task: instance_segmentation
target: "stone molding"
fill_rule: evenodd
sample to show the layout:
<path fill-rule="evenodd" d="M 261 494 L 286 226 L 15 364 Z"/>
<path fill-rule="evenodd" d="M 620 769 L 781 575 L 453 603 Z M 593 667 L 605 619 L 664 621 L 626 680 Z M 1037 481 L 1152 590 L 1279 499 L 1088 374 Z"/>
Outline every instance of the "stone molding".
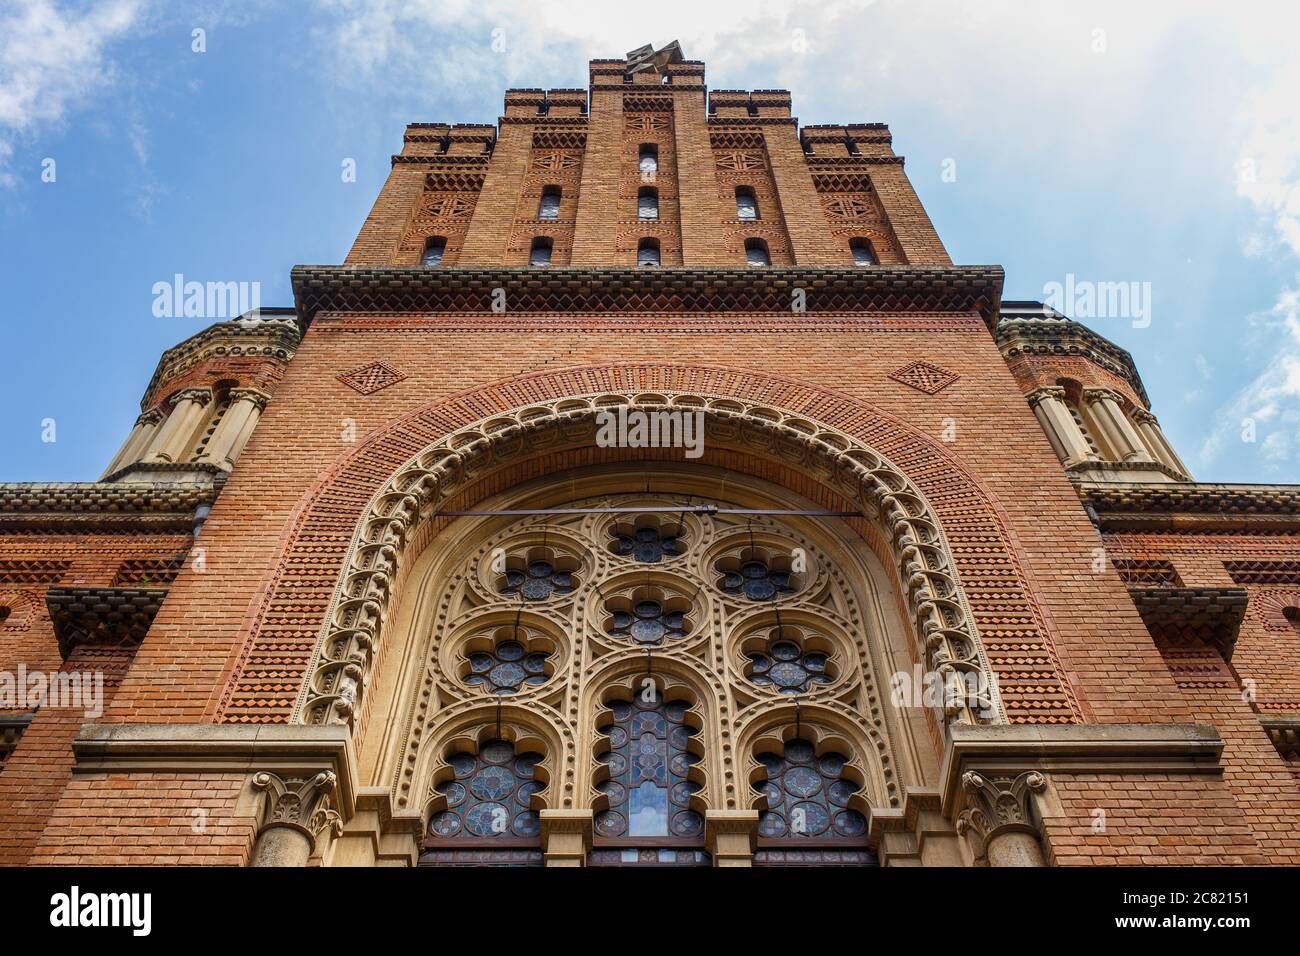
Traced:
<path fill-rule="evenodd" d="M 1096 512 L 1101 531 L 1160 531 L 1191 532 L 1207 530 L 1271 533 L 1300 529 L 1300 485 L 1262 485 L 1197 483 L 1179 480 L 1175 482 L 1080 482 L 1079 495 Z"/>
<path fill-rule="evenodd" d="M 696 268 L 600 269 L 570 267 L 431 270 L 413 267 L 296 266 L 291 276 L 300 320 L 309 324 L 318 312 L 492 312 L 495 290 L 503 289 L 512 312 L 555 310 L 601 312 L 791 313 L 792 291 L 805 288 L 807 314 L 865 310 L 875 313 L 930 311 L 953 313 L 978 311 L 988 324 L 994 321 L 1004 278 L 1000 266 L 837 268 L 700 269 Z"/>

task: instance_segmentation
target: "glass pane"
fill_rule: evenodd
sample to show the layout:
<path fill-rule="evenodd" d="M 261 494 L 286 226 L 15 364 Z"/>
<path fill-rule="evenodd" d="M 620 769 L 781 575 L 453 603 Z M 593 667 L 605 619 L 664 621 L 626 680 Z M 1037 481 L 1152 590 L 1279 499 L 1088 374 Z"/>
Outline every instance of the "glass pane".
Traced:
<path fill-rule="evenodd" d="M 851 245 L 854 264 L 858 266 L 868 266 L 877 264 L 877 260 L 869 242 L 865 240 L 854 240 Z"/>
<path fill-rule="evenodd" d="M 668 836 L 668 792 L 666 788 L 657 787 L 651 781 L 646 781 L 630 793 L 629 836 Z"/>
<path fill-rule="evenodd" d="M 560 195 L 557 193 L 547 193 L 542 196 L 539 214 L 539 218 L 546 219 L 556 219 L 559 217 L 560 205 Z"/>
<path fill-rule="evenodd" d="M 436 267 L 440 265 L 442 260 L 445 249 L 445 242 L 441 240 L 431 240 L 426 246 L 421 261 L 421 265 L 425 267 Z"/>
<path fill-rule="evenodd" d="M 534 266 L 545 266 L 550 264 L 551 258 L 551 247 L 547 244 L 543 244 L 539 243 L 534 245 L 531 252 L 530 260 L 530 264 Z"/>
<path fill-rule="evenodd" d="M 642 246 L 638 251 L 638 256 L 637 261 L 639 266 L 658 266 L 660 262 L 659 248 L 652 246 Z"/>
<path fill-rule="evenodd" d="M 658 165 L 657 156 L 657 152 L 651 148 L 643 148 L 640 153 L 639 168 L 642 173 L 652 172 L 657 172 Z"/>
<path fill-rule="evenodd" d="M 737 217 L 742 220 L 756 220 L 758 216 L 756 201 L 752 196 L 737 195 Z"/>
<path fill-rule="evenodd" d="M 770 260 L 766 248 L 760 245 L 753 245 L 746 248 L 746 255 L 747 261 L 750 266 L 766 266 L 770 264 Z"/>
<path fill-rule="evenodd" d="M 656 196 L 650 195 L 643 195 L 638 198 L 638 217 L 643 220 L 658 220 L 658 201 Z"/>

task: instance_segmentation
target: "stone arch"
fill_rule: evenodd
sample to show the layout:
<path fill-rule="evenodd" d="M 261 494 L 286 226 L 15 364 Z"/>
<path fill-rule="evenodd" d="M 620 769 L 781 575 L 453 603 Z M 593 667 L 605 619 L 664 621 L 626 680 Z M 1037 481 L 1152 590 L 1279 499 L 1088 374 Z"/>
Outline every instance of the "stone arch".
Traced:
<path fill-rule="evenodd" d="M 1004 671 L 1014 683 L 1025 650 L 1042 662 L 1031 682 L 1033 698 L 1015 705 L 1032 713 L 1046 698 L 1057 713 L 1019 718 L 1067 723 L 1078 719 L 1078 705 L 1061 676 L 1041 610 L 1024 579 L 999 508 L 949 451 L 909 426 L 847 396 L 790 381 L 733 369 L 676 365 L 583 367 L 542 373 L 461 394 L 413 413 L 376 433 L 327 472 L 301 502 L 286 531 L 286 555 L 265 580 L 262 603 L 250 610 L 245 639 L 230 665 L 233 676 L 214 706 L 218 720 L 274 722 L 313 718 L 306 710 L 323 689 L 317 682 L 306 688 L 295 709 L 291 700 L 265 701 L 260 690 L 257 657 L 261 644 L 283 647 L 285 628 L 263 638 L 263 629 L 279 614 L 289 615 L 301 646 L 315 645 L 312 681 L 324 656 L 332 688 L 325 690 L 350 711 L 349 699 L 366 669 L 403 554 L 416 539 L 432 537 L 447 519 L 436 517 L 436 508 L 466 507 L 497 490 L 490 481 L 508 461 L 591 445 L 593 415 L 605 406 L 696 409 L 705 415 L 714 441 L 746 448 L 767 470 L 763 476 L 791 472 L 820 498 L 855 501 L 884 530 L 912 620 L 923 637 L 917 653 L 930 667 L 987 672 L 998 669 L 980 646 L 969 603 L 957 583 L 958 568 L 920 483 L 942 492 L 939 508 L 962 521 L 962 533 L 982 541 L 978 556 L 964 558 L 968 569 L 987 573 L 991 566 L 1013 583 L 1013 592 L 998 595 L 999 613 L 1013 604 L 1026 621 L 1013 647 L 999 648 Z M 294 579 L 319 574 L 320 564 L 334 562 L 343 574 L 334 598 L 318 612 L 330 618 L 320 633 L 308 633 L 311 609 L 295 603 L 292 615 L 272 609 L 274 600 L 302 601 Z M 354 515 L 356 532 L 350 545 L 324 543 L 312 530 L 341 530 L 341 513 Z M 886 453 L 907 462 L 915 484 Z M 338 711 L 325 719 L 350 722 L 352 716 Z M 993 720 L 1007 720 L 1009 708 L 1002 704 Z"/>

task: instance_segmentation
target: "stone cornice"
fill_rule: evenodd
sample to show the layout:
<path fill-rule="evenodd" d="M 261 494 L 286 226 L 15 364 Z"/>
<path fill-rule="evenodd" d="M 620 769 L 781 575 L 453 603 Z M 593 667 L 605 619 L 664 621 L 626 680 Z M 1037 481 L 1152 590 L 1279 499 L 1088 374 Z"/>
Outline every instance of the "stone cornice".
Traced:
<path fill-rule="evenodd" d="M 339 800 L 335 803 L 347 818 L 351 813 L 357 797 L 356 754 L 343 728 L 284 725 L 182 724 L 85 724 L 74 739 L 75 772 L 170 772 L 174 773 L 271 772 L 286 778 L 331 771 L 336 775 Z"/>
<path fill-rule="evenodd" d="M 0 532 L 31 533 L 71 533 L 100 530 L 112 533 L 190 533 L 193 529 L 195 511 L 202 506 L 212 504 L 220 490 L 220 481 L 208 483 L 120 483 L 0 484 Z"/>
<path fill-rule="evenodd" d="M 1068 355 L 1084 358 L 1126 381 L 1145 405 L 1149 407 L 1150 401 L 1130 353 L 1082 324 L 1058 315 L 1029 318 L 1017 314 L 1004 317 L 996 324 L 995 337 L 1004 356 L 1009 359 L 1022 355 Z"/>
<path fill-rule="evenodd" d="M 1082 499 L 1096 514 L 1102 531 L 1153 531 L 1190 532 L 1207 530 L 1270 533 L 1300 530 L 1300 485 L 1261 485 L 1181 482 L 1175 483 L 1106 483 L 1082 483 L 1078 489 Z"/>
<path fill-rule="evenodd" d="M 879 313 L 925 311 L 959 313 L 978 311 L 990 324 L 996 315 L 1004 275 L 998 266 L 927 267 L 718 269 L 668 268 L 654 270 L 566 268 L 424 269 L 414 267 L 299 266 L 293 268 L 292 278 L 299 319 L 309 324 L 317 312 L 446 312 L 491 313 L 503 288 L 510 311 L 533 311 L 771 313 L 790 315 L 795 290 L 805 290 L 806 313 L 865 311 Z"/>
<path fill-rule="evenodd" d="M 1221 773 L 1220 758 L 1224 744 L 1215 727 L 1203 724 L 1076 724 L 1072 725 L 964 725 L 952 727 L 943 755 L 940 777 L 943 812 L 951 818 L 962 805 L 962 777 L 971 770 L 989 777 L 1015 777 L 1029 770 L 1048 775 L 1109 773 L 1116 774 Z"/>
<path fill-rule="evenodd" d="M 1230 660 L 1240 626 L 1245 614 L 1248 598 L 1246 590 L 1241 587 L 1219 588 L 1138 588 L 1128 590 L 1147 628 L 1174 627 L 1181 633 L 1194 633 L 1207 643 L 1217 648 L 1226 660 Z"/>
<path fill-rule="evenodd" d="M 167 590 L 160 588 L 85 588 L 53 587 L 46 592 L 46 603 L 62 655 L 66 659 L 75 648 L 80 646 L 135 647 L 142 641 L 167 594 Z"/>
<path fill-rule="evenodd" d="M 291 359 L 301 339 L 301 331 L 292 318 L 262 319 L 254 321 L 233 320 L 212 325 L 164 352 L 146 389 L 140 408 L 147 410 L 163 397 L 157 392 L 163 384 L 211 357 L 227 355 L 249 355 L 270 357 L 286 362 Z"/>
<path fill-rule="evenodd" d="M 1300 756 L 1300 715 L 1260 715 L 1260 722 L 1281 756 L 1293 758 Z"/>

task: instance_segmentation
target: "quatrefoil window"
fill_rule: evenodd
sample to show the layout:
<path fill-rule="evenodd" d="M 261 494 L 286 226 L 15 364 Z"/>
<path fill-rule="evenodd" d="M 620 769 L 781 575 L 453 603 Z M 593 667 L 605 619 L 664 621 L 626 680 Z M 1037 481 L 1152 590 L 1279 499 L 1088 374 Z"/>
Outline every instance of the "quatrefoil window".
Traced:
<path fill-rule="evenodd" d="M 429 837 L 451 838 L 458 837 L 482 838 L 535 837 L 540 833 L 540 816 L 532 807 L 533 796 L 544 789 L 544 783 L 535 779 L 535 768 L 543 759 L 542 753 L 528 752 L 516 756 L 513 746 L 506 740 L 495 740 L 484 744 L 477 754 L 461 753 L 448 759 L 454 777 L 438 785 L 435 790 L 446 798 L 446 808 L 434 814 L 428 826 Z"/>
<path fill-rule="evenodd" d="M 664 521 L 657 515 L 639 517 L 633 521 L 616 523 L 608 531 L 612 539 L 609 548 L 612 553 L 643 563 L 657 563 L 684 553 L 683 528 L 676 520 Z"/>
<path fill-rule="evenodd" d="M 758 830 L 759 836 L 781 838 L 861 838 L 867 833 L 867 821 L 861 813 L 849 808 L 849 802 L 860 787 L 843 775 L 848 759 L 841 753 L 829 751 L 817 756 L 813 743 L 797 738 L 786 742 L 783 756 L 768 752 L 757 756 L 766 772 L 766 780 L 755 784 L 755 789 L 766 798 L 767 809 L 760 811 Z"/>
<path fill-rule="evenodd" d="M 509 596 L 519 596 L 528 601 L 542 601 L 571 594 L 577 587 L 580 562 L 572 556 L 547 547 L 530 548 L 524 555 L 512 554 L 505 557 L 505 570 L 497 575 L 496 586 L 499 593 Z"/>
<path fill-rule="evenodd" d="M 691 602 L 685 598 L 669 594 L 659 587 L 648 586 L 635 589 L 630 594 L 616 595 L 606 601 L 605 607 L 608 617 L 605 623 L 605 630 L 609 635 L 638 646 L 660 646 L 686 636 L 694 628 L 690 618 Z"/>
<path fill-rule="evenodd" d="M 724 593 L 737 597 L 743 597 L 751 601 L 771 601 L 794 593 L 799 589 L 801 582 L 799 576 L 791 571 L 792 561 L 790 557 L 765 548 L 748 547 L 722 557 L 715 562 L 715 569 L 721 576 L 716 584 Z"/>
<path fill-rule="evenodd" d="M 806 635 L 797 627 L 786 626 L 772 629 L 766 641 L 746 651 L 749 662 L 746 668 L 746 674 L 751 683 L 783 695 L 797 695 L 808 692 L 833 681 L 835 677 L 834 668 L 824 642 L 811 635 Z"/>

